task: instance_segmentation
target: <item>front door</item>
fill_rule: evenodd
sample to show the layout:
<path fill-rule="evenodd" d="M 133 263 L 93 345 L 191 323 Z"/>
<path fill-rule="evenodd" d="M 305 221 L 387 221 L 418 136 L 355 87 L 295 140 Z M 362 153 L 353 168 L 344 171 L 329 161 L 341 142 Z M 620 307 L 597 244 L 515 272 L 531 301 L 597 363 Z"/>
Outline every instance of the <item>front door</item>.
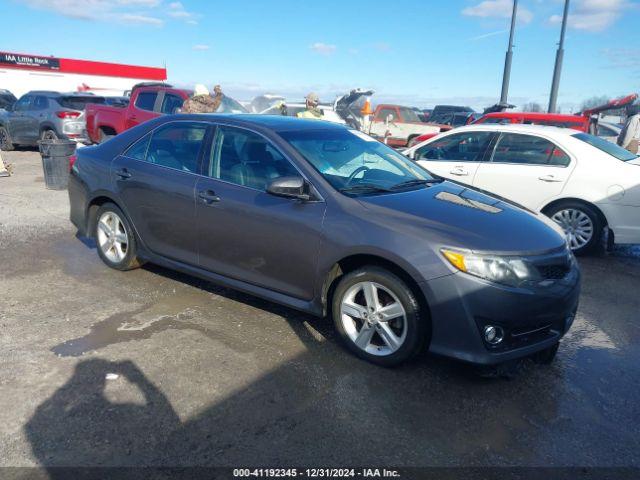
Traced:
<path fill-rule="evenodd" d="M 265 192 L 268 181 L 280 177 L 301 175 L 289 160 L 270 142 L 259 134 L 241 128 L 218 126 L 203 176 L 198 180 L 196 188 L 197 205 L 196 214 L 198 232 L 200 267 L 222 275 L 307 300 L 313 297 L 318 255 L 325 202 L 306 202 L 274 196 Z"/>
<path fill-rule="evenodd" d="M 414 159 L 434 174 L 466 184 L 472 185 L 479 165 L 483 160 L 495 132 L 483 131 L 467 131 L 444 136 L 425 145 L 414 152 Z"/>
<path fill-rule="evenodd" d="M 31 107 L 33 99 L 33 95 L 24 95 L 16 102 L 13 109 L 9 114 L 8 131 L 13 142 L 20 143 L 30 143 L 31 139 L 28 138 L 27 131 L 27 114 Z"/>
<path fill-rule="evenodd" d="M 532 210 L 536 211 L 552 199 L 561 193 L 575 165 L 575 161 L 559 147 L 549 140 L 540 136 L 515 133 L 502 133 L 496 143 L 489 161 L 483 162 L 478 168 L 473 185 L 512 200 Z"/>
<path fill-rule="evenodd" d="M 112 176 L 127 212 L 145 246 L 152 252 L 167 258 L 193 265 L 197 265 L 197 245 L 195 231 L 195 200 L 194 191 L 200 167 L 200 153 L 208 127 L 205 122 L 171 122 L 148 134 L 132 146 L 122 155 L 116 158 L 112 164 Z"/>

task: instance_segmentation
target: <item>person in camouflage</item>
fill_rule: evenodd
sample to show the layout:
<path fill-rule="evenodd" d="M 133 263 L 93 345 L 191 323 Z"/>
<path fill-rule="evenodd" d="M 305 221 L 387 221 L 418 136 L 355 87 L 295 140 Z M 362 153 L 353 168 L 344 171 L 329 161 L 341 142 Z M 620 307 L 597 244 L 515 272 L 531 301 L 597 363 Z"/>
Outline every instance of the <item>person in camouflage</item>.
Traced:
<path fill-rule="evenodd" d="M 213 113 L 217 111 L 220 105 L 223 96 L 220 85 L 216 85 L 214 88 L 215 95 L 212 97 L 207 89 L 204 85 L 198 84 L 194 88 L 194 94 L 189 99 L 185 100 L 181 110 L 182 113 Z"/>

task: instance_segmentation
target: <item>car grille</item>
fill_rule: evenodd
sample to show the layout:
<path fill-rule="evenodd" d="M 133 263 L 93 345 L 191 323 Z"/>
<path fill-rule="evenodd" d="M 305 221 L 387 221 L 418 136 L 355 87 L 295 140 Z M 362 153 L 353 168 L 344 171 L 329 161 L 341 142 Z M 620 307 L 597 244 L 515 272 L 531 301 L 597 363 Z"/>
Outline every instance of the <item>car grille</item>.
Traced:
<path fill-rule="evenodd" d="M 570 270 L 570 266 L 567 262 L 567 264 L 539 265 L 537 267 L 539 272 L 543 279 L 550 280 L 558 280 L 566 277 Z"/>

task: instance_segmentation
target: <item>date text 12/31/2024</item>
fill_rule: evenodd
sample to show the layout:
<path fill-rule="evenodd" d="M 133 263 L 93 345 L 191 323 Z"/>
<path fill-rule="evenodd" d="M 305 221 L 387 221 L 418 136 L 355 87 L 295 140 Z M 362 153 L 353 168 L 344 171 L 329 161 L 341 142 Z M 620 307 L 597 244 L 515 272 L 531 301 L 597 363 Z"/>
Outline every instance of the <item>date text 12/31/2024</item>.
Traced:
<path fill-rule="evenodd" d="M 345 468 L 307 468 L 303 469 L 291 468 L 257 468 L 251 469 L 245 468 L 233 469 L 233 476 L 236 478 L 251 477 L 274 478 L 353 478 L 361 477 L 364 478 L 400 478 L 401 476 L 397 470 L 381 468 L 363 468 L 359 469 Z"/>

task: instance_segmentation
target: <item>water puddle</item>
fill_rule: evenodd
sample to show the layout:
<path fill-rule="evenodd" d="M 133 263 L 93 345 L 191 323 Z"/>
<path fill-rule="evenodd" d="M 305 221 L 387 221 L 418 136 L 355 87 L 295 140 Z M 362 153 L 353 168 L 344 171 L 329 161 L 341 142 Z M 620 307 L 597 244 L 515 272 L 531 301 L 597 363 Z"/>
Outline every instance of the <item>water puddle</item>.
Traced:
<path fill-rule="evenodd" d="M 66 341 L 52 348 L 52 352 L 59 356 L 66 357 L 75 357 L 119 343 L 149 339 L 155 334 L 169 330 L 189 330 L 196 331 L 213 340 L 221 341 L 237 351 L 244 351 L 240 342 L 219 331 L 213 330 L 191 320 L 200 315 L 204 299 L 201 293 L 187 294 L 172 296 L 163 301 L 145 306 L 136 310 L 117 313 L 91 326 L 89 333 L 81 337 Z"/>

